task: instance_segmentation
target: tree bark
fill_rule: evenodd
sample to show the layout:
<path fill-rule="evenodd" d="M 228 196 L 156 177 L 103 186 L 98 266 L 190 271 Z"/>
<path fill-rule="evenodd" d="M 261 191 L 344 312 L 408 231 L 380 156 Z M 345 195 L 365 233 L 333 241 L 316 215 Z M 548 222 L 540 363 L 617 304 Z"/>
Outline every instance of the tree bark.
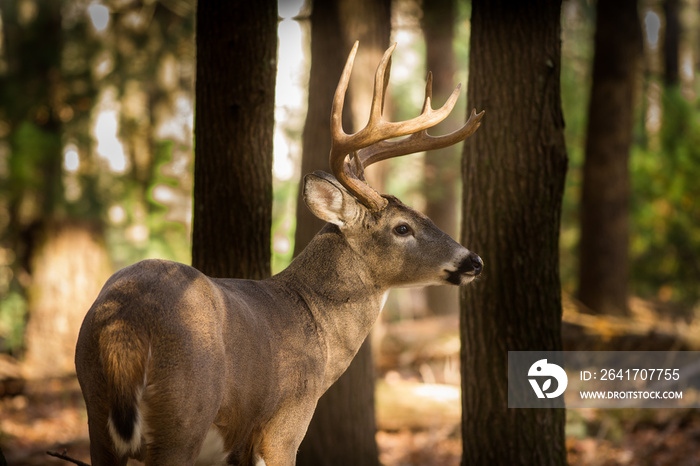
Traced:
<path fill-rule="evenodd" d="M 272 156 L 277 38 L 277 1 L 250 2 L 239 0 L 220 2 L 203 0 L 197 3 L 197 55 L 195 137 L 196 141 L 193 234 L 193 266 L 210 276 L 259 279 L 270 276 L 272 195 Z"/>
<path fill-rule="evenodd" d="M 297 459 L 298 466 L 337 465 L 378 465 L 378 449 L 375 438 L 376 426 L 374 403 L 374 370 L 370 340 L 367 339 L 345 373 L 340 378 L 320 399 L 305 438 L 300 447 Z M 355 22 L 348 17 L 366 9 L 363 2 L 355 5 L 360 9 L 347 10 L 348 2 L 323 0 L 313 2 L 311 17 L 311 61 L 308 111 L 303 134 L 302 175 L 320 169 L 328 170 L 328 158 L 330 150 L 330 116 L 332 99 L 353 40 L 348 40 L 344 24 Z M 295 234 L 295 256 L 301 251 L 324 224 L 316 219 L 304 205 L 300 197 L 297 212 L 297 230 Z M 372 49 L 372 40 L 366 35 L 377 31 L 370 25 L 378 20 L 371 15 L 365 22 L 366 34 L 352 37 L 361 40 L 359 57 L 355 64 L 353 75 L 361 74 L 366 65 L 359 59 Z M 356 106 L 350 104 L 344 106 L 343 127 L 348 134 L 353 131 L 353 113 Z M 351 83 L 345 102 L 352 103 L 357 87 Z"/>
<path fill-rule="evenodd" d="M 422 27 L 426 44 L 426 69 L 433 74 L 433 100 L 435 108 L 445 102 L 454 88 L 455 60 L 453 48 L 454 30 L 454 19 L 456 15 L 456 4 L 454 0 L 434 0 L 423 3 Z M 455 145 L 442 149 L 427 152 L 424 161 L 424 191 L 426 199 L 425 214 L 440 228 L 451 236 L 456 237 L 458 232 L 457 223 L 459 202 L 456 191 L 457 179 L 459 175 L 459 146 Z M 433 286 L 426 288 L 427 306 L 432 313 L 440 315 L 458 313 L 458 290 L 451 286 Z M 455 113 L 434 128 L 431 134 L 447 134 L 459 127 L 459 116 Z"/>
<path fill-rule="evenodd" d="M 629 193 L 630 187 L 628 160 L 632 139 L 634 95 L 638 62 L 641 56 L 641 30 L 637 12 L 636 0 L 602 1 L 598 3 L 594 44 L 595 52 L 584 167 L 581 204 L 581 234 L 579 256 L 579 300 L 595 313 L 627 314 Z"/>
<path fill-rule="evenodd" d="M 483 278 L 461 290 L 461 336 L 463 465 L 563 465 L 566 461 L 563 409 L 509 409 L 507 395 L 507 351 L 538 350 L 561 350 L 561 297 L 559 271 L 559 237 L 560 213 L 567 162 L 560 95 L 560 1 L 544 0 L 525 2 L 502 0 L 473 0 L 472 7 L 468 96 L 468 109 L 487 110 L 481 127 L 473 137 L 466 141 L 463 156 L 463 206 L 462 243 L 481 255 L 485 263 Z"/>

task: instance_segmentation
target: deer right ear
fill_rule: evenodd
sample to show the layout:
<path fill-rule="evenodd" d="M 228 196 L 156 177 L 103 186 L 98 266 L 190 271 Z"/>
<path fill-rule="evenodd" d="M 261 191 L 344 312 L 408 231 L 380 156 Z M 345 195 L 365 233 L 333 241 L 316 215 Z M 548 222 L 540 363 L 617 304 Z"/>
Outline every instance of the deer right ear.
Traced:
<path fill-rule="evenodd" d="M 322 220 L 336 225 L 342 228 L 354 224 L 360 216 L 362 207 L 352 195 L 329 174 L 318 171 L 312 174 L 307 174 L 304 178 L 303 198 L 307 206 L 315 216 Z"/>

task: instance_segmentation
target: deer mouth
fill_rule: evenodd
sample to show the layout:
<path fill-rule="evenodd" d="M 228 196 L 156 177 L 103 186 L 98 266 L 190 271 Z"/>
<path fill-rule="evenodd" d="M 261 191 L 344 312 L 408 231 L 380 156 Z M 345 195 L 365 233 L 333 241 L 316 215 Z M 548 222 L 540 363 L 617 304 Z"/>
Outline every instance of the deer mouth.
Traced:
<path fill-rule="evenodd" d="M 483 260 L 477 255 L 470 252 L 467 256 L 462 259 L 454 270 L 444 269 L 447 274 L 446 281 L 452 284 L 457 285 L 466 284 L 474 280 L 483 270 Z"/>

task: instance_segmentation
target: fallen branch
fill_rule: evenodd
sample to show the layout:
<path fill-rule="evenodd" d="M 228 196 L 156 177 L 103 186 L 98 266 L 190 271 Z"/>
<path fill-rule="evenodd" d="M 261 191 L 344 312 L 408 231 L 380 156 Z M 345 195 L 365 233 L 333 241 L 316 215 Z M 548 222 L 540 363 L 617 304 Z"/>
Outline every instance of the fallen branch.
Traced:
<path fill-rule="evenodd" d="M 64 450 L 63 453 L 62 453 L 47 451 L 46 454 L 75 464 L 79 466 L 91 466 L 90 464 L 74 459 L 66 455 L 67 450 Z"/>
<path fill-rule="evenodd" d="M 689 322 L 668 312 L 662 313 L 650 303 L 634 297 L 629 302 L 630 316 L 614 316 L 594 313 L 584 305 L 569 295 L 562 294 L 563 313 L 562 332 L 565 351 L 695 351 L 700 349 L 700 324 L 696 322 Z"/>

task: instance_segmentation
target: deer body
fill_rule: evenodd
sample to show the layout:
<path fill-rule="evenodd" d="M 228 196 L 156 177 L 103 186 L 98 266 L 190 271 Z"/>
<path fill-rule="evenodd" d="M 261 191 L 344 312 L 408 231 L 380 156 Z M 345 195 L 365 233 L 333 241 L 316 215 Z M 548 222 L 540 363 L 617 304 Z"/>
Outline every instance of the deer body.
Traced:
<path fill-rule="evenodd" d="M 424 215 L 408 207 L 392 196 L 376 196 L 368 203 L 341 179 L 319 171 L 304 178 L 304 200 L 315 215 L 328 223 L 285 271 L 261 281 L 210 278 L 190 266 L 159 260 L 147 260 L 121 270 L 109 279 L 83 321 L 76 349 L 76 369 L 87 407 L 93 466 L 125 464 L 128 457 L 140 458 L 150 465 L 228 464 L 251 466 L 292 465 L 319 398 L 347 368 L 380 313 L 386 294 L 391 287 L 471 282 L 481 271 L 482 260 L 441 231 Z"/>

